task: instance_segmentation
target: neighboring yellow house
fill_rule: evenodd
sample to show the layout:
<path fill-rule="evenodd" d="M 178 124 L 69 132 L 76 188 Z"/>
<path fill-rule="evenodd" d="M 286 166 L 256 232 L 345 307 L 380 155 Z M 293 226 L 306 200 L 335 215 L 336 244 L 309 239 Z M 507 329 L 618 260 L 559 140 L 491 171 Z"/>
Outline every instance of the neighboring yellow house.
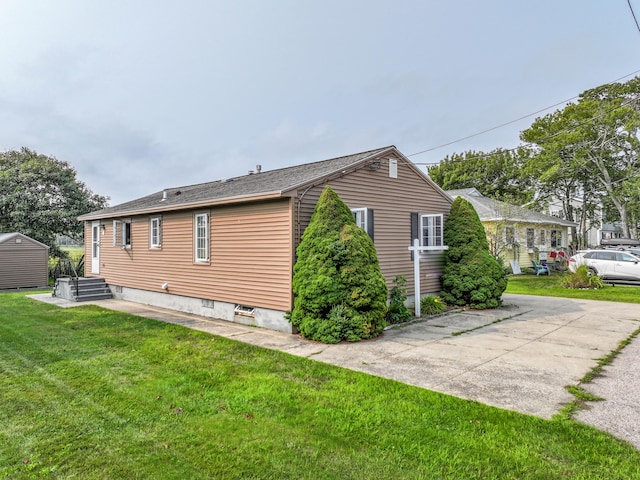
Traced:
<path fill-rule="evenodd" d="M 517 273 L 518 268 L 532 268 L 532 260 L 542 263 L 546 263 L 559 269 L 563 268 L 570 252 L 568 243 L 571 227 L 577 227 L 576 223 L 485 197 L 474 188 L 463 189 L 446 191 L 453 199 L 459 196 L 470 202 L 477 212 L 486 232 L 492 254 L 497 258 L 501 258 L 506 265 L 511 265 L 513 272 Z"/>

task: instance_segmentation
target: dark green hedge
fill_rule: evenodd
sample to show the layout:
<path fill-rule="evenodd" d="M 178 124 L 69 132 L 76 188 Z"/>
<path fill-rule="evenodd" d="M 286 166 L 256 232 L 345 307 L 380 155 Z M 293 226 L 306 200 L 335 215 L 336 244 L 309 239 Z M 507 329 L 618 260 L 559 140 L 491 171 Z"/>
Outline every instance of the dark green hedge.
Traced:
<path fill-rule="evenodd" d="M 454 202 L 444 226 L 444 243 L 449 247 L 445 254 L 445 264 L 442 279 L 442 288 L 441 297 L 448 305 L 468 306 L 475 309 L 496 308 L 502 304 L 502 293 L 506 290 L 507 281 L 502 266 L 490 253 L 485 231 L 476 211 L 470 203 L 459 196 Z"/>
<path fill-rule="evenodd" d="M 295 265 L 292 285 L 294 296 L 294 308 L 289 314 L 289 319 L 305 338 L 327 343 L 336 343 L 343 340 L 354 341 L 379 336 L 385 325 L 387 288 L 380 269 L 374 244 L 365 231 L 357 226 L 349 208 L 328 185 L 323 191 L 297 249 L 297 261 Z"/>

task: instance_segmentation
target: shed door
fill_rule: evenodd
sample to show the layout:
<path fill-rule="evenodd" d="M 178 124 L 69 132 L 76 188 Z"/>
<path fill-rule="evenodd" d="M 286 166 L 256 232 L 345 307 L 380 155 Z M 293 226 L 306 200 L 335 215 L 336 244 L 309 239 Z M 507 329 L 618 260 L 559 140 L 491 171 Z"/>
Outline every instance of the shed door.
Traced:
<path fill-rule="evenodd" d="M 99 222 L 92 222 L 91 249 L 91 273 L 96 274 L 100 273 L 100 226 Z"/>

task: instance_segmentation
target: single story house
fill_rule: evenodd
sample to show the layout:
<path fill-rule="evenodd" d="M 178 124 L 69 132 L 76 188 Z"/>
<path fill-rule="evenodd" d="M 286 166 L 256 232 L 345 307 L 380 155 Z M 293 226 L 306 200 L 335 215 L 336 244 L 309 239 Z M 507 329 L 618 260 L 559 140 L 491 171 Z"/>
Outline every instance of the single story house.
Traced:
<path fill-rule="evenodd" d="M 475 209 L 485 229 L 492 253 L 498 258 L 502 259 L 506 265 L 511 264 L 514 269 L 532 266 L 532 259 L 537 262 L 562 263 L 562 259 L 568 259 L 569 253 L 569 228 L 578 226 L 575 223 L 553 216 L 540 213 L 483 196 L 479 191 L 473 188 L 454 190 L 448 190 L 447 193 L 454 198 L 459 196 L 470 202 Z"/>
<path fill-rule="evenodd" d="M 48 266 L 49 246 L 18 232 L 11 233 L 0 233 L 0 289 L 12 289 L 38 287 L 48 287 Z"/>
<path fill-rule="evenodd" d="M 452 202 L 451 198 L 393 146 L 332 159 L 268 171 L 257 170 L 247 175 L 201 184 L 171 188 L 115 206 L 80 216 L 85 223 L 85 275 L 104 278 L 117 298 L 290 332 L 293 328 L 284 315 L 293 305 L 291 282 L 297 247 L 323 188 L 329 184 L 352 210 L 357 224 L 368 232 L 375 244 L 382 272 L 390 288 L 396 275 L 405 275 L 408 291 L 413 292 L 413 254 L 408 249 L 414 237 L 433 250 L 419 253 L 421 294 L 439 292 L 443 257 L 443 226 Z"/>

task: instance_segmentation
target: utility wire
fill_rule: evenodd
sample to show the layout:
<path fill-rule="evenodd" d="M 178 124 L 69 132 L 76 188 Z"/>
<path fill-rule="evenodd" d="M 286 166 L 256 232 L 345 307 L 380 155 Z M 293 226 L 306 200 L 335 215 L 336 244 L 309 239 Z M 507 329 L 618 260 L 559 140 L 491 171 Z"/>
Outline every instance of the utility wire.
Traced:
<path fill-rule="evenodd" d="M 532 113 L 490 128 L 467 136 L 441 145 L 424 150 L 408 155 L 406 156 L 409 157 L 414 156 L 425 153 L 445 147 L 489 132 L 503 127 L 517 122 L 524 119 L 545 111 L 556 106 L 566 103 L 574 99 L 578 98 L 578 95 L 557 103 Z"/>
<path fill-rule="evenodd" d="M 640 26 L 637 19 L 632 6 L 630 0 L 627 0 L 628 5 L 634 20 L 637 28 L 640 33 Z"/>
<path fill-rule="evenodd" d="M 594 121 L 616 110 L 630 105 L 631 101 L 624 102 L 617 106 L 603 112 L 580 123 L 559 131 L 541 139 L 536 140 L 536 142 L 526 142 L 513 148 L 501 150 L 498 152 L 493 152 L 485 153 L 468 158 L 466 157 L 455 160 L 450 158 L 449 163 L 454 163 L 485 158 L 498 154 L 509 153 L 513 152 L 527 145 L 539 144 L 565 133 L 573 131 Z M 436 165 L 440 163 L 440 161 L 430 162 L 419 163 L 413 162 L 417 165 Z"/>
<path fill-rule="evenodd" d="M 562 101 L 518 118 L 473 134 L 433 147 L 407 155 L 405 157 L 410 157 L 426 153 L 478 136 L 492 131 L 517 122 L 532 116 L 536 115 L 559 105 L 564 104 L 579 97 L 581 95 L 578 95 Z M 609 82 L 603 85 L 609 85 L 636 74 L 640 72 L 640 69 Z M 517 146 L 515 149 L 507 150 L 505 151 L 511 151 L 518 148 Z M 434 163 L 427 163 L 430 164 L 436 164 Z M 638 26 L 640 32 L 640 25 L 639 27 Z"/>

